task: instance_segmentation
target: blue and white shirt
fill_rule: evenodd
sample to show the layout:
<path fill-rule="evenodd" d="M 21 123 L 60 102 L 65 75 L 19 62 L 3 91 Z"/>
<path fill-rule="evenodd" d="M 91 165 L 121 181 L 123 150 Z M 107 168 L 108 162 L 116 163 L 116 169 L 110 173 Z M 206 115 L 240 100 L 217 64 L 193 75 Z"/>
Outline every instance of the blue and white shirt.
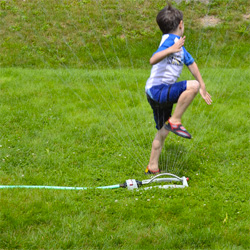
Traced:
<path fill-rule="evenodd" d="M 192 57 L 186 50 L 183 46 L 181 51 L 170 55 L 165 58 L 156 64 L 152 66 L 151 73 L 149 78 L 146 83 L 146 88 L 145 86 L 146 91 L 151 88 L 151 87 L 160 85 L 165 83 L 166 84 L 173 84 L 176 82 L 180 75 L 182 71 L 183 67 L 184 64 L 188 66 L 192 64 L 195 61 Z M 170 47 L 180 39 L 180 37 L 176 35 L 172 34 L 164 34 L 161 41 L 160 45 L 158 49 L 154 54 Z"/>

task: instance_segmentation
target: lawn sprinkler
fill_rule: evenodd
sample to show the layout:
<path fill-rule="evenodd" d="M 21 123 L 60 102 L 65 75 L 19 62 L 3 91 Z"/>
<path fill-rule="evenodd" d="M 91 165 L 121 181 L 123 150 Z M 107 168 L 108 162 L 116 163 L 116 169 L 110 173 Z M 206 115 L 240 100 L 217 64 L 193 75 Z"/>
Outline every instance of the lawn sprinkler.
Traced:
<path fill-rule="evenodd" d="M 154 183 L 168 182 L 173 183 L 180 183 L 178 184 L 158 185 L 147 187 L 144 188 L 144 190 L 150 189 L 156 187 L 164 189 L 171 188 L 183 188 L 188 187 L 188 178 L 184 177 L 179 177 L 175 175 L 168 173 L 162 173 L 155 176 L 150 179 L 139 181 L 134 179 L 130 179 L 125 182 L 126 183 L 108 186 L 104 186 L 96 187 L 98 189 L 111 189 L 122 188 L 126 188 L 129 190 L 137 189 L 140 187 Z M 92 188 L 82 187 L 73 187 L 53 186 L 23 185 L 0 185 L 0 189 L 11 189 L 15 188 L 34 189 L 46 189 L 67 190 L 83 190 L 90 189 Z"/>
<path fill-rule="evenodd" d="M 181 181 L 181 184 L 174 184 L 162 185 L 158 185 L 147 187 L 144 188 L 144 190 L 150 189 L 156 187 L 164 189 L 171 188 L 183 188 L 188 187 L 188 180 L 190 179 L 183 176 L 184 177 L 179 177 L 173 174 L 167 173 L 162 173 L 155 176 L 150 179 L 139 181 L 132 179 L 127 180 L 124 184 L 120 184 L 120 187 L 126 188 L 129 190 L 137 189 L 138 188 L 144 185 L 147 185 L 153 183 L 169 182 L 173 183 L 172 182 L 176 183 L 176 182 L 180 183 Z M 161 177 L 165 176 L 164 177 L 164 178 Z"/>

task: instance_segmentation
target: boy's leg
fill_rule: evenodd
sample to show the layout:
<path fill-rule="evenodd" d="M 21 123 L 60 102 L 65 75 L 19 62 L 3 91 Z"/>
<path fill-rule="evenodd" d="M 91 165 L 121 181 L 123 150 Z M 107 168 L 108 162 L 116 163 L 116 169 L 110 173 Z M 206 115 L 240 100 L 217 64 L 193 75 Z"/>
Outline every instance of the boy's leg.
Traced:
<path fill-rule="evenodd" d="M 149 163 L 146 170 L 145 171 L 146 174 L 150 173 L 159 172 L 159 168 L 158 163 L 162 148 L 163 148 L 164 142 L 169 132 L 169 131 L 164 128 L 164 125 L 171 115 L 173 106 L 173 103 L 157 102 L 152 99 L 148 94 L 147 98 L 150 105 L 153 110 L 154 118 L 156 125 L 157 130 L 158 130 L 153 141 L 151 151 Z M 157 94 L 167 93 L 168 87 L 169 86 L 165 85 L 159 90 L 161 91 L 156 91 L 156 95 L 155 99 L 159 100 L 161 96 L 157 96 Z"/>
<path fill-rule="evenodd" d="M 179 98 L 174 112 L 172 116 L 169 120 L 172 124 L 181 123 L 181 118 L 183 114 L 187 108 L 191 103 L 195 97 L 199 90 L 199 82 L 195 80 L 189 80 L 191 81 L 187 81 L 187 87 L 185 91 L 181 94 Z"/>
<path fill-rule="evenodd" d="M 162 127 L 156 134 L 156 135 L 153 141 L 152 146 L 150 158 L 149 162 L 148 167 L 149 170 L 154 171 L 154 172 L 159 170 L 158 164 L 160 155 L 161 153 L 162 147 L 163 149 L 164 142 L 169 132 L 169 131 Z"/>

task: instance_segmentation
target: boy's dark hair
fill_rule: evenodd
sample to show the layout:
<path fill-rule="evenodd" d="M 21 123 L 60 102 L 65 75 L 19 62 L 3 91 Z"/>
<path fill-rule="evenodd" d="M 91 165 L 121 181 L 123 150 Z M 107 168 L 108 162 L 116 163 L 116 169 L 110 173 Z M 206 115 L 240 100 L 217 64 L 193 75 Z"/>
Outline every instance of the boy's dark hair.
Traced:
<path fill-rule="evenodd" d="M 181 20 L 183 20 L 183 13 L 179 10 L 178 10 L 171 6 L 171 4 L 168 4 L 166 7 L 159 12 L 156 18 L 157 23 L 163 34 L 167 34 L 172 32 L 175 31 L 180 23 Z"/>

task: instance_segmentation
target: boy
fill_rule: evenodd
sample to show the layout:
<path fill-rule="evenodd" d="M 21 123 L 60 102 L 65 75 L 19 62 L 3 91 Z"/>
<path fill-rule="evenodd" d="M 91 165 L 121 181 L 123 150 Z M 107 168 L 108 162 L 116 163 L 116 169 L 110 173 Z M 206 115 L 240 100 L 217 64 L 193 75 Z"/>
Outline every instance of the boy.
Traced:
<path fill-rule="evenodd" d="M 183 114 L 198 92 L 200 92 L 202 97 L 209 106 L 211 103 L 211 97 L 206 90 L 205 85 L 198 68 L 192 57 L 183 46 L 185 42 L 183 16 L 182 12 L 168 5 L 158 13 L 156 20 L 163 34 L 159 48 L 150 59 L 150 63 L 152 65 L 151 75 L 147 81 L 145 89 L 148 101 L 152 108 L 156 125 L 158 131 L 153 141 L 149 163 L 145 171 L 145 174 L 155 174 L 160 172 L 158 165 L 159 157 L 166 138 L 169 132 L 170 131 L 181 137 L 191 139 L 191 136 L 187 130 L 181 125 L 181 119 Z M 180 75 L 184 64 L 188 67 L 190 71 L 196 80 L 176 82 Z M 173 115 L 171 116 L 173 104 L 177 103 Z"/>

